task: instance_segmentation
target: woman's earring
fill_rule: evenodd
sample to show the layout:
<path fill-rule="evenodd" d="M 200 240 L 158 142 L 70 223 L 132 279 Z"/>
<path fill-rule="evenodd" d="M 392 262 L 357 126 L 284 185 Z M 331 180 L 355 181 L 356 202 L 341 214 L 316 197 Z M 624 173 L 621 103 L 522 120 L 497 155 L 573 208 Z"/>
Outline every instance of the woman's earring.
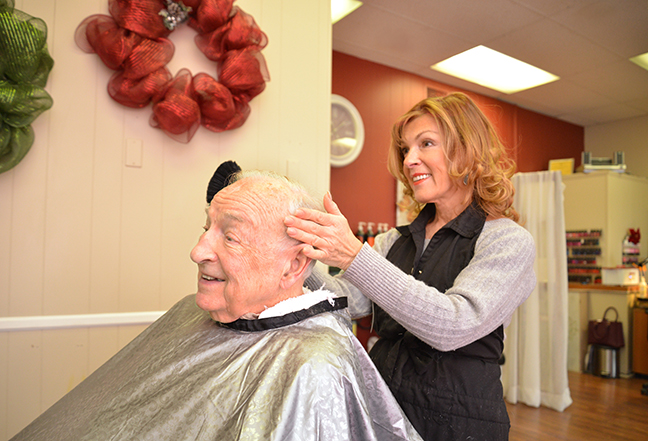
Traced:
<path fill-rule="evenodd" d="M 463 180 L 463 184 L 466 185 L 468 184 L 469 175 L 465 175 L 464 179 Z"/>

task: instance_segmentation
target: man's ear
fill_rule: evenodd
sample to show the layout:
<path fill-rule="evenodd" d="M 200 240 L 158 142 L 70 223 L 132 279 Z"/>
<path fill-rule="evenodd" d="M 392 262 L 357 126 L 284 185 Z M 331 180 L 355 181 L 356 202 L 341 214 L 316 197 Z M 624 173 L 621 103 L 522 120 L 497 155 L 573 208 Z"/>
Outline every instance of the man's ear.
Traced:
<path fill-rule="evenodd" d="M 302 251 L 302 246 L 296 247 L 296 254 L 292 256 L 292 259 L 287 262 L 284 273 L 281 279 L 281 285 L 283 289 L 288 289 L 298 282 L 299 282 L 300 286 L 305 278 L 306 273 L 312 260 L 304 255 Z"/>

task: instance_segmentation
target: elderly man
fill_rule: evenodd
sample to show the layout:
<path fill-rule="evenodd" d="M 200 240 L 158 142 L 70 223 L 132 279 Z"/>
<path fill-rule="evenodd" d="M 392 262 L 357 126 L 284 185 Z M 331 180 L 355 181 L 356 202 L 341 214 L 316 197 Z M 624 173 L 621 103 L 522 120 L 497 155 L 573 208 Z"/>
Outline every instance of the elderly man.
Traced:
<path fill-rule="evenodd" d="M 300 186 L 270 172 L 247 172 L 236 175 L 233 183 L 218 191 L 209 205 L 205 230 L 190 256 L 198 266 L 198 293 L 182 300 L 120 352 L 16 436 L 14 440 L 325 440 L 420 440 L 357 340 L 351 333 L 345 300 L 323 290 L 309 292 L 302 287 L 313 263 L 302 252 L 303 244 L 287 236 L 283 219 L 299 207 L 320 207 Z"/>

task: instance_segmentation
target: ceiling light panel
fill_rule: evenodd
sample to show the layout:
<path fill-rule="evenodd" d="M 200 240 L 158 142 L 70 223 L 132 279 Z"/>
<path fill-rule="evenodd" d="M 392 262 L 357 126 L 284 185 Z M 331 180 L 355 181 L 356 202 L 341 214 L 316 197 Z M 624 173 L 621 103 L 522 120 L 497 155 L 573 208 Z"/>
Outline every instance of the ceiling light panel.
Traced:
<path fill-rule="evenodd" d="M 508 94 L 514 93 L 558 80 L 559 77 L 543 70 L 491 49 L 480 45 L 431 66 L 434 70 Z"/>
<path fill-rule="evenodd" d="M 629 60 L 638 65 L 644 69 L 648 70 L 648 53 L 646 53 L 639 55 L 629 59 Z"/>
<path fill-rule="evenodd" d="M 353 0 L 331 0 L 331 12 L 332 24 L 334 24 L 358 8 L 363 4 L 361 1 Z"/>

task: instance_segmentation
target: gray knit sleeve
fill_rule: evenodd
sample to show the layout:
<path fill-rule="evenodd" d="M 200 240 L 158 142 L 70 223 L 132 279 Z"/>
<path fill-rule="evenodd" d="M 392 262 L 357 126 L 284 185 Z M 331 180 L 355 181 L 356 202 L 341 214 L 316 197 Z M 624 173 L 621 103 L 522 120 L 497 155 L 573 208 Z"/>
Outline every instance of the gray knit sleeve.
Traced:
<path fill-rule="evenodd" d="M 323 287 L 339 296 L 346 296 L 349 301 L 349 311 L 353 319 L 364 317 L 372 313 L 371 301 L 355 286 L 350 282 L 341 277 L 342 273 L 334 277 L 323 271 L 320 267 L 316 266 L 311 274 L 304 284 L 313 291 Z M 375 237 L 374 247 L 372 249 L 367 243 L 363 246 L 384 257 L 387 253 L 395 241 L 401 236 L 396 229 L 392 229 L 386 233 L 380 234 Z M 385 263 L 391 265 L 386 259 Z"/>
<path fill-rule="evenodd" d="M 347 271 L 340 278 L 357 287 L 363 295 L 374 301 L 413 334 L 433 347 L 443 351 L 455 350 L 487 335 L 502 325 L 507 326 L 515 309 L 526 300 L 534 288 L 536 282 L 533 266 L 535 258 L 535 247 L 532 236 L 523 228 L 509 219 L 499 219 L 486 222 L 475 247 L 475 254 L 469 264 L 457 277 L 453 286 L 443 293 L 406 274 L 385 259 L 386 250 L 380 246 L 372 248 L 365 244 Z M 391 244 L 397 239 L 386 236 L 387 241 L 380 245 Z M 389 234 L 398 233 L 394 229 Z"/>

